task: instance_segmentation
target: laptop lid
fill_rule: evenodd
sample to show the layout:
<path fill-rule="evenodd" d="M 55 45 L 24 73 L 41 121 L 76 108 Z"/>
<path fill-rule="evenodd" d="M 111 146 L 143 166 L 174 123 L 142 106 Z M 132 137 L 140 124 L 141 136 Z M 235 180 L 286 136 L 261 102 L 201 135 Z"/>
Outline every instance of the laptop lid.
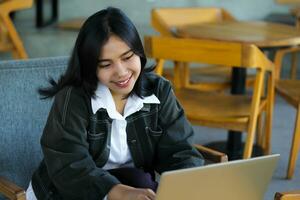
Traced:
<path fill-rule="evenodd" d="M 252 158 L 251 159 L 239 160 L 223 163 L 215 164 L 199 167 L 177 170 L 166 172 L 161 175 L 159 185 L 156 196 L 156 200 L 202 200 L 262 200 L 266 191 L 279 158 L 279 154 L 271 155 Z"/>

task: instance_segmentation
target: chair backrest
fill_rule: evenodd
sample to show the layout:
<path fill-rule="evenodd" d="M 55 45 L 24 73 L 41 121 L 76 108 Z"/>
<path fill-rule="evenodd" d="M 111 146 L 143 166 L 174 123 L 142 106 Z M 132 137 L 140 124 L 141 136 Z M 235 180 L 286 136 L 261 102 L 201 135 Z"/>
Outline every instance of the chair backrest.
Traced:
<path fill-rule="evenodd" d="M 250 69 L 254 69 L 256 72 L 252 96 L 251 112 L 255 117 L 258 114 L 260 101 L 263 96 L 265 96 L 264 89 L 265 75 L 267 71 L 270 75 L 268 79 L 268 83 L 266 96 L 268 97 L 268 101 L 271 102 L 273 97 L 272 96 L 274 89 L 274 79 L 273 75 L 274 67 L 273 63 L 269 60 L 266 57 L 255 45 L 208 40 L 193 39 L 169 37 L 151 36 L 146 36 L 144 42 L 147 55 L 151 58 L 157 59 L 158 61 L 163 60 L 169 60 L 177 62 L 194 62 L 217 65 L 228 67 L 232 66 Z M 189 77 L 189 66 L 183 65 L 184 69 L 182 71 L 184 77 Z"/>
<path fill-rule="evenodd" d="M 68 57 L 58 57 L 56 58 L 47 58 L 18 61 L 10 61 L 0 62 L 0 91 L 1 95 L 0 102 L 0 163 L 0 176 L 5 178 L 24 188 L 27 187 L 33 172 L 36 169 L 42 158 L 40 143 L 40 139 L 51 105 L 52 100 L 40 100 L 37 91 L 38 88 L 48 86 L 47 81 L 49 77 L 58 78 L 61 73 L 66 69 Z"/>
<path fill-rule="evenodd" d="M 217 22 L 227 20 L 235 20 L 233 16 L 225 10 L 221 8 L 211 8 L 199 7 L 197 8 L 156 8 L 152 10 L 151 17 L 151 22 L 153 27 L 161 34 L 165 36 L 172 36 L 175 29 L 179 26 L 186 25 L 203 23 L 208 22 Z"/>
<path fill-rule="evenodd" d="M 276 90 L 278 94 L 285 98 L 288 102 L 296 108 L 298 108 L 300 96 L 299 94 L 300 86 L 300 80 L 296 78 L 296 74 L 295 72 L 295 77 L 293 77 L 293 73 L 290 73 L 290 77 L 286 78 L 282 78 L 281 76 L 283 64 L 283 60 L 284 56 L 288 54 L 292 54 L 292 55 L 297 53 L 300 51 L 300 47 L 288 47 L 290 48 L 281 49 L 276 52 L 274 61 L 275 67 L 275 74 Z M 294 65 L 291 65 L 291 69 L 292 71 L 293 67 L 297 67 L 297 65 L 293 66 Z"/>
<path fill-rule="evenodd" d="M 277 80 L 281 79 L 281 75 L 283 68 L 282 70 L 283 64 L 283 58 L 288 54 L 296 54 L 300 52 L 300 47 L 298 46 L 294 46 L 296 47 L 291 47 L 280 49 L 277 51 L 276 52 L 274 60 L 275 68 L 275 80 Z M 290 79 L 296 79 L 296 70 L 298 66 L 297 65 L 293 66 L 293 62 L 295 61 L 292 61 L 291 66 L 290 77 L 287 78 Z M 295 70 L 294 72 L 291 70 Z M 295 67 L 295 69 L 292 68 Z"/>
<path fill-rule="evenodd" d="M 183 38 L 165 37 L 155 36 L 145 36 L 145 49 L 148 56 L 152 58 L 169 60 L 181 62 L 195 62 L 219 65 L 224 65 L 224 67 L 235 66 L 235 67 L 252 68 L 260 69 L 266 71 L 273 71 L 273 64 L 255 45 L 230 42 L 224 42 L 220 41 L 195 39 Z"/>

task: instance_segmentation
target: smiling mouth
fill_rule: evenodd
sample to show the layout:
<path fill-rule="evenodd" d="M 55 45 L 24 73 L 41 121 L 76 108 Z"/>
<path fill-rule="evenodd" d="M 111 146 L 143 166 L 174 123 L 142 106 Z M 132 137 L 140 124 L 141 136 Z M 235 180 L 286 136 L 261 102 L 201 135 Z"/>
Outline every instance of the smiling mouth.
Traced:
<path fill-rule="evenodd" d="M 126 87 L 128 84 L 132 76 L 132 74 L 128 79 L 120 81 L 115 82 L 116 85 L 120 87 Z"/>

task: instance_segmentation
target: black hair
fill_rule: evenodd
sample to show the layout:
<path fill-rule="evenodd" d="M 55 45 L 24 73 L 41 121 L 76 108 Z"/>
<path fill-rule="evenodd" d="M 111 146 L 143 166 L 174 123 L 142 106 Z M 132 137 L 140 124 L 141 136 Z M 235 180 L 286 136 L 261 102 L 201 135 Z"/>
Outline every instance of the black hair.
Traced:
<path fill-rule="evenodd" d="M 128 17 L 118 8 L 109 7 L 97 12 L 88 18 L 83 25 L 80 30 L 77 38 L 65 73 L 61 76 L 57 82 L 52 78 L 50 78 L 49 82 L 51 86 L 47 88 L 40 88 L 38 91 L 42 98 L 51 98 L 63 88 L 66 86 L 82 87 L 90 97 L 94 97 L 98 82 L 98 79 L 96 73 L 98 65 L 99 56 L 103 47 L 111 35 L 115 35 L 124 41 L 136 55 L 140 56 L 141 66 L 141 72 L 130 95 L 134 93 L 140 97 L 142 97 L 142 81 L 144 73 L 146 72 L 145 67 L 147 61 L 142 43 L 138 33 L 134 25 Z M 147 71 L 153 70 L 151 67 Z"/>

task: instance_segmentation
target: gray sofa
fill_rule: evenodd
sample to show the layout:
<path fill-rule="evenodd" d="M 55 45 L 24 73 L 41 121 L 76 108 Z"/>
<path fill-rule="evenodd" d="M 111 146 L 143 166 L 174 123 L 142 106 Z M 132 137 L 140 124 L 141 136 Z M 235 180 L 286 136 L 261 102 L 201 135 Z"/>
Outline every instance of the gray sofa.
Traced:
<path fill-rule="evenodd" d="M 68 57 L 57 57 L 53 58 L 49 58 L 33 59 L 24 61 L 8 61 L 0 62 L 0 150 L 0 176 L 15 183 L 23 188 L 27 188 L 29 182 L 33 171 L 38 165 L 42 157 L 40 145 L 40 138 L 51 104 L 52 100 L 40 100 L 36 89 L 42 86 L 48 86 L 47 80 L 51 77 L 57 79 L 61 73 L 65 70 L 68 61 Z"/>

